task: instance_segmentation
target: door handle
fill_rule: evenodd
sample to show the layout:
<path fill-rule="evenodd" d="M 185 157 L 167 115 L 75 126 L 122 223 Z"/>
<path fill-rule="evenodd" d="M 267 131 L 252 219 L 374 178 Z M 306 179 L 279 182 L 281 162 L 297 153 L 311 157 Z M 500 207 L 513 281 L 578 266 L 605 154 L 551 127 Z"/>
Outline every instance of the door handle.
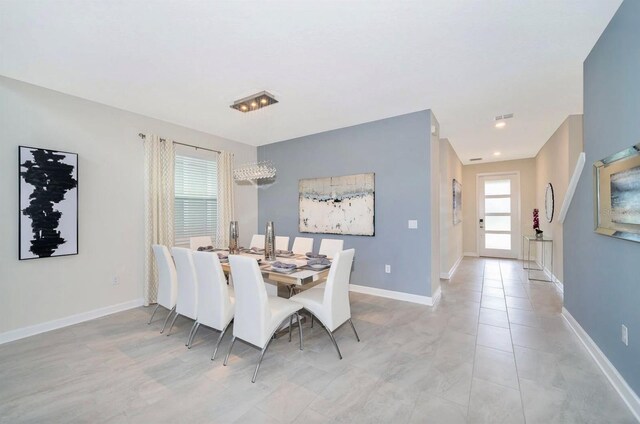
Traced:
<path fill-rule="evenodd" d="M 484 219 L 479 219 L 479 227 L 480 229 L 484 229 Z"/>

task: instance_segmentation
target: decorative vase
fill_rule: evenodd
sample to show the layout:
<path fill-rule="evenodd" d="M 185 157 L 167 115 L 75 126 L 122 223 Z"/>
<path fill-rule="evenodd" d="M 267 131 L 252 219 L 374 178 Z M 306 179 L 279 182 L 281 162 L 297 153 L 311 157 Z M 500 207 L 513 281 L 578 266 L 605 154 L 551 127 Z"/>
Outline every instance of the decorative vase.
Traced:
<path fill-rule="evenodd" d="M 238 240 L 239 236 L 239 229 L 237 221 L 231 221 L 229 228 L 229 254 L 238 254 L 239 252 Z"/>
<path fill-rule="evenodd" d="M 538 229 L 536 229 L 536 238 L 538 239 L 542 239 L 543 237 L 543 231 Z"/>
<path fill-rule="evenodd" d="M 275 240 L 275 234 L 274 225 L 272 221 L 268 221 L 266 225 L 265 238 L 265 244 L 264 248 L 265 260 L 270 261 L 276 261 Z"/>

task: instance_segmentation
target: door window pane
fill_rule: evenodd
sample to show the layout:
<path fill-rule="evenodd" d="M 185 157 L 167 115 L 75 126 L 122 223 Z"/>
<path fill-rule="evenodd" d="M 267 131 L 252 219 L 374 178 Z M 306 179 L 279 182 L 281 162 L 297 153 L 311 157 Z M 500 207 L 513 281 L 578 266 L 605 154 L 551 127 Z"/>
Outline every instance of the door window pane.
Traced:
<path fill-rule="evenodd" d="M 485 195 L 510 195 L 511 182 L 508 178 L 504 180 L 485 180 Z"/>
<path fill-rule="evenodd" d="M 494 234 L 486 233 L 485 236 L 485 249 L 507 250 L 511 249 L 511 234 Z"/>
<path fill-rule="evenodd" d="M 511 216 L 485 216 L 485 229 L 488 231 L 511 231 Z"/>
<path fill-rule="evenodd" d="M 503 198 L 485 198 L 485 213 L 511 213 L 511 197 L 505 197 Z"/>

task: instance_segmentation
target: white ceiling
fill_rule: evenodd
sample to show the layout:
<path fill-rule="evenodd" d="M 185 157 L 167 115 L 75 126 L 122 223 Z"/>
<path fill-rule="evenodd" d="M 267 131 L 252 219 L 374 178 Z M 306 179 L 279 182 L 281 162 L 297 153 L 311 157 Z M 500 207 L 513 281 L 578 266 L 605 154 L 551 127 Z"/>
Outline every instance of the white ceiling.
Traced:
<path fill-rule="evenodd" d="M 301 1 L 181 1 L 119 0 L 101 1 L 3 0 L 0 4 L 0 74 L 20 80 L 250 144 L 259 145 L 430 108 L 441 123 L 441 137 L 448 137 L 465 164 L 472 157 L 499 160 L 534 156 L 567 115 L 582 112 L 582 63 L 620 4 L 622 0 L 559 0 Z M 228 107 L 234 100 L 264 90 L 274 93 L 281 103 L 246 115 Z M 513 112 L 515 116 L 502 131 L 493 128 L 493 116 Z"/>

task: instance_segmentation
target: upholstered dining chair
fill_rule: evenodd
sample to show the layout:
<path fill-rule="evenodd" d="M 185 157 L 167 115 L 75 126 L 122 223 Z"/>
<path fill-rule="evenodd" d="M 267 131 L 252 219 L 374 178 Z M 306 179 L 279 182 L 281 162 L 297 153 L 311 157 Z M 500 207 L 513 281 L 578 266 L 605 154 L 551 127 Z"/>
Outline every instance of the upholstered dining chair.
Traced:
<path fill-rule="evenodd" d="M 199 236 L 197 237 L 192 237 L 188 240 L 190 240 L 190 249 L 196 251 L 201 247 L 206 247 L 213 246 L 212 239 L 210 236 Z"/>
<path fill-rule="evenodd" d="M 220 332 L 219 336 L 212 355 L 211 360 L 214 360 L 221 342 L 234 317 L 234 306 L 235 302 L 233 290 L 227 283 L 218 255 L 211 252 L 193 252 L 193 258 L 198 284 L 198 303 L 197 324 L 188 345 L 189 349 L 201 324 Z"/>
<path fill-rule="evenodd" d="M 322 239 L 319 250 L 319 254 L 326 255 L 330 258 L 334 258 L 337 254 L 339 252 L 343 250 L 344 241 L 340 239 Z"/>
<path fill-rule="evenodd" d="M 275 239 L 275 246 L 276 250 L 279 250 L 288 251 L 290 237 L 286 236 L 276 236 Z"/>
<path fill-rule="evenodd" d="M 176 306 L 176 313 L 169 328 L 167 336 L 169 336 L 172 328 L 176 320 L 179 315 L 194 320 L 194 323 L 188 336 L 185 345 L 188 345 L 189 341 L 197 323 L 198 301 L 198 285 L 193 258 L 193 252 L 189 249 L 177 247 L 173 247 L 172 252 L 176 268 L 178 280 L 178 296 Z"/>
<path fill-rule="evenodd" d="M 263 249 L 265 244 L 265 235 L 255 234 L 254 234 L 251 239 L 250 248 L 258 248 Z"/>
<path fill-rule="evenodd" d="M 164 332 L 168 321 L 176 307 L 176 303 L 178 290 L 177 285 L 177 276 L 175 266 L 168 248 L 166 246 L 154 244 L 152 248 L 154 255 L 158 272 L 158 285 L 157 304 L 147 324 L 151 323 L 155 314 L 160 306 L 170 310 L 164 322 L 162 329 L 160 333 Z"/>
<path fill-rule="evenodd" d="M 311 288 L 291 297 L 290 299 L 303 305 L 323 326 L 327 332 L 341 360 L 342 356 L 334 336 L 333 332 L 348 321 L 359 343 L 360 340 L 351 318 L 349 295 L 349 281 L 355 250 L 350 249 L 338 252 L 331 265 L 325 286 Z"/>
<path fill-rule="evenodd" d="M 285 298 L 267 296 L 265 284 L 257 262 L 254 258 L 237 255 L 230 255 L 229 259 L 232 273 L 234 277 L 235 305 L 235 313 L 233 329 L 233 336 L 230 346 L 223 363 L 226 366 L 235 341 L 239 339 L 261 350 L 260 356 L 251 381 L 254 383 L 263 358 L 275 333 L 283 322 L 289 319 L 289 332 L 291 332 L 292 318 L 295 314 L 298 324 L 299 332 L 299 348 L 303 351 L 302 328 L 298 312 L 302 307 L 302 305 Z"/>
<path fill-rule="evenodd" d="M 303 255 L 309 252 L 313 252 L 314 239 L 305 237 L 295 237 L 292 248 L 293 253 L 299 255 Z"/>

